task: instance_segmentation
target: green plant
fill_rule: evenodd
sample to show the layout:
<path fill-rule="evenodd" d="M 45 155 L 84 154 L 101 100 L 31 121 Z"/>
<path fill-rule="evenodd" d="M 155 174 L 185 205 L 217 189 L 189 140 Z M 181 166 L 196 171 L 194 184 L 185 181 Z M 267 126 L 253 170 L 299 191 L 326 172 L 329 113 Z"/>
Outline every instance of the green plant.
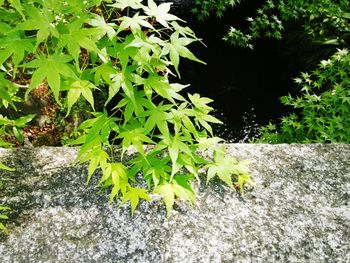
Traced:
<path fill-rule="evenodd" d="M 200 20 L 204 20 L 205 18 L 209 17 L 212 12 L 214 12 L 216 16 L 221 17 L 222 17 L 227 7 L 233 7 L 237 5 L 242 1 L 240 0 L 195 0 L 194 3 L 194 7 L 192 8 L 192 12 L 197 15 Z"/>
<path fill-rule="evenodd" d="M 8 216 L 6 215 L 6 211 L 10 210 L 10 208 L 6 206 L 0 206 L 0 220 L 4 220 L 8 219 Z M 5 234 L 9 234 L 8 229 L 3 225 L 4 224 L 0 222 L 0 230 L 4 232 Z"/>
<path fill-rule="evenodd" d="M 84 99 L 92 107 L 91 117 L 80 124 L 75 131 L 79 137 L 69 143 L 73 145 L 82 145 L 75 163 L 89 163 L 87 183 L 98 168 L 103 172 L 99 182 L 100 187 L 110 189 L 110 200 L 121 200 L 121 205 L 129 201 L 131 205 L 131 214 L 135 211 L 140 199 L 150 200 L 149 193 L 153 192 L 162 196 L 169 216 L 176 197 L 195 204 L 195 193 L 191 184 L 192 179 L 200 180 L 198 171 L 202 168 L 208 170 L 207 182 L 215 176 L 234 189 L 236 181 L 241 191 L 245 183 L 252 183 L 247 165 L 227 156 L 224 148 L 217 146 L 221 139 L 213 136 L 210 123 L 221 123 L 209 113 L 214 110 L 208 105 L 212 100 L 196 94 L 184 94 L 183 90 L 188 86 L 170 82 L 169 75 L 180 76 L 179 66 L 181 57 L 203 63 L 186 46 L 199 40 L 190 28 L 181 25 L 182 20 L 169 13 L 171 3 L 164 3 L 158 6 L 151 0 L 145 6 L 141 0 L 91 1 L 76 0 L 72 1 L 13 0 L 0 2 L 3 6 L 0 10 L 0 64 L 4 64 L 4 79 L 14 83 L 19 81 L 17 76 L 28 76 L 29 85 L 26 91 L 26 96 L 39 85 L 48 85 L 58 105 L 66 110 L 67 118 L 79 100 Z M 122 147 L 120 160 L 113 154 L 112 145 L 118 145 Z M 106 98 L 98 111 L 96 107 L 96 93 L 101 98 Z M 214 159 L 200 157 L 208 150 L 214 153 Z M 136 152 L 125 161 L 124 155 L 132 147 Z M 140 187 L 140 181 L 147 181 L 148 188 Z"/>
<path fill-rule="evenodd" d="M 350 40 L 350 28 L 349 24 L 350 14 L 350 8 L 349 1 L 345 0 L 336 1 L 328 0 L 291 0 L 287 1 L 283 0 L 265 0 L 257 10 L 256 15 L 247 18 L 248 25 L 246 29 L 239 29 L 232 26 L 224 38 L 227 41 L 236 46 L 243 47 L 247 47 L 253 49 L 254 46 L 253 41 L 262 37 L 281 39 L 286 22 L 296 22 L 302 25 L 305 37 L 312 41 L 325 44 L 340 45 L 348 45 Z M 236 1 L 222 0 L 218 2 L 213 0 L 196 1 L 196 8 L 193 10 L 198 14 L 200 19 L 207 17 L 213 10 L 218 16 L 222 16 L 223 11 L 229 6 L 234 6 L 241 1 Z"/>
<path fill-rule="evenodd" d="M 5 210 L 6 211 L 12 210 L 10 208 L 6 206 L 0 205 L 0 220 L 4 220 L 8 219 L 8 215 L 7 217 Z M 12 168 L 7 166 L 0 162 L 0 171 L 1 169 L 9 171 L 13 171 L 16 170 Z M 9 233 L 8 230 L 2 222 L 0 222 L 0 230 L 7 234 Z M 0 192 L 3 188 L 3 183 L 0 179 Z M 0 145 L 1 146 L 3 146 L 3 144 L 1 144 L 2 143 L 0 139 Z"/>
<path fill-rule="evenodd" d="M 291 143 L 296 142 L 304 143 L 319 142 L 339 142 L 350 143 L 350 137 L 350 102 L 350 55 L 346 49 L 338 50 L 329 60 L 323 60 L 316 70 L 310 73 L 302 73 L 300 77 L 294 80 L 300 87 L 301 94 L 297 97 L 285 96 L 281 98 L 282 103 L 287 106 L 291 106 L 296 110 L 298 114 L 293 113 L 282 118 L 281 123 L 277 125 L 271 123 L 262 128 L 262 136 L 260 142 L 280 143 L 283 142 Z"/>
<path fill-rule="evenodd" d="M 348 127 L 350 122 L 349 107 L 350 96 L 349 89 L 349 55 L 345 48 L 337 51 L 330 59 L 322 61 L 320 66 L 311 73 L 302 73 L 300 78 L 295 79 L 300 88 L 300 95 L 294 98 L 290 95 L 281 97 L 281 101 L 284 105 L 294 107 L 295 111 L 287 116 L 283 117 L 280 123 L 276 124 L 271 123 L 262 128 L 262 138 L 257 141 L 274 143 L 289 142 L 299 142 L 303 143 L 316 142 L 350 142 L 350 136 Z M 298 38 L 318 44 L 348 47 L 350 43 L 350 2 L 344 0 L 336 1 L 327 0 L 313 1 L 293 0 L 289 1 L 279 0 L 266 0 L 257 11 L 257 16 L 246 18 L 249 24 L 247 28 L 242 30 L 232 27 L 224 39 L 236 46 L 244 48 L 254 48 L 253 41 L 262 37 L 281 39 L 285 24 L 292 22 L 302 26 L 302 36 Z M 206 10 L 208 5 L 199 1 L 197 4 Z M 216 8 L 214 1 L 210 1 L 212 8 Z M 229 1 L 223 1 L 224 5 L 229 6 Z M 328 53 L 321 50 L 321 54 Z"/>

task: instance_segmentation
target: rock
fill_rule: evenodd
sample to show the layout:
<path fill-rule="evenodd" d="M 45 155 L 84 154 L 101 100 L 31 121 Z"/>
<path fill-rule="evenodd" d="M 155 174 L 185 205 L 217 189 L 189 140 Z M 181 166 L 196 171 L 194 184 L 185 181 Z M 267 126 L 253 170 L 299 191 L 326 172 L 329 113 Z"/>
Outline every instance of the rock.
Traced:
<path fill-rule="evenodd" d="M 0 262 L 112 262 L 294 262 L 350 262 L 350 209 L 349 205 L 350 189 L 350 145 L 333 144 L 325 145 L 276 145 L 254 144 L 232 144 L 227 146 L 230 153 L 240 159 L 252 160 L 251 169 L 257 188 L 240 196 L 216 181 L 206 186 L 198 186 L 198 204 L 193 208 L 184 203 L 178 203 L 170 218 L 166 219 L 165 210 L 158 197 L 154 196 L 152 202 L 143 202 L 137 209 L 134 217 L 130 217 L 129 206 L 118 208 L 115 203 L 108 204 L 108 192 L 96 193 L 97 175 L 92 184 L 86 186 L 86 166 L 73 167 L 68 166 L 77 154 L 77 148 L 21 148 L 9 150 L 0 149 L 0 161 L 16 168 L 15 172 L 0 171 L 0 178 L 5 185 L 0 194 L 0 203 L 5 203 L 13 208 L 7 223 L 10 232 L 10 236 L 0 235 Z"/>

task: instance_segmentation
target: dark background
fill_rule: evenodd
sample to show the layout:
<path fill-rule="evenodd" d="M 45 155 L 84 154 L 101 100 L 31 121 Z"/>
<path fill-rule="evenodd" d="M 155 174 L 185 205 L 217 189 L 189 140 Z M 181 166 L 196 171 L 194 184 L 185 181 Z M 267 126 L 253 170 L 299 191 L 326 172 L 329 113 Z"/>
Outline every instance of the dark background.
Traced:
<path fill-rule="evenodd" d="M 237 48 L 221 40 L 231 25 L 238 28 L 243 29 L 247 27 L 246 17 L 255 16 L 259 3 L 255 1 L 245 1 L 234 8 L 229 8 L 221 19 L 213 15 L 203 21 L 199 21 L 189 8 L 179 14 L 203 41 L 207 47 L 197 43 L 189 46 L 190 50 L 200 59 L 208 64 L 204 65 L 184 59 L 180 62 L 181 83 L 192 85 L 187 90 L 187 92 L 200 94 L 214 99 L 213 107 L 217 110 L 214 114 L 225 123 L 221 126 L 214 126 L 216 134 L 232 142 L 246 141 L 250 138 L 258 136 L 259 132 L 258 126 L 266 124 L 271 120 L 277 120 L 291 110 L 282 105 L 278 98 L 289 93 L 293 94 L 297 91 L 292 79 L 298 76 L 300 72 L 311 68 L 320 61 L 314 57 L 318 48 L 307 41 L 302 34 L 302 26 L 296 23 L 285 24 L 283 40 L 262 38 L 254 42 L 254 50 Z M 314 58 L 310 61 L 310 56 Z"/>

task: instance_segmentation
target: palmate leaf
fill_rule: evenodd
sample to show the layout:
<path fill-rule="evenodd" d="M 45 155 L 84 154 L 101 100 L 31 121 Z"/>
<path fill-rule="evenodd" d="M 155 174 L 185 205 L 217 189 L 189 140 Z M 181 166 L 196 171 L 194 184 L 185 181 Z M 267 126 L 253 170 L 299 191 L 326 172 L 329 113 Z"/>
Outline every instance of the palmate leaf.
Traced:
<path fill-rule="evenodd" d="M 72 60 L 71 56 L 60 54 L 54 54 L 54 55 L 47 57 L 43 55 L 39 55 L 39 57 L 30 62 L 25 64 L 25 67 L 30 68 L 36 68 L 35 72 L 33 73 L 29 87 L 26 92 L 26 100 L 29 93 L 46 79 L 54 95 L 56 102 L 60 105 L 59 97 L 59 93 L 61 89 L 61 76 L 74 79 L 76 78 L 74 71 L 68 66 L 68 62 Z"/>
<path fill-rule="evenodd" d="M 175 99 L 182 101 L 186 101 L 186 99 L 178 93 L 174 87 L 170 85 L 166 77 L 150 74 L 148 78 L 144 80 L 144 87 L 146 95 L 147 95 L 149 99 L 151 95 L 153 91 L 153 90 L 159 95 L 164 98 L 175 104 Z"/>
<path fill-rule="evenodd" d="M 72 107 L 77 101 L 80 97 L 81 95 L 89 102 L 93 109 L 94 111 L 94 100 L 92 90 L 97 88 L 94 84 L 89 81 L 85 80 L 75 80 L 71 81 L 70 81 L 63 83 L 61 90 L 68 90 L 67 97 L 67 112 L 66 116 L 68 116 Z"/>
<path fill-rule="evenodd" d="M 0 220 L 6 219 L 4 220 L 8 219 L 7 215 L 3 214 L 2 211 L 7 211 L 11 210 L 10 208 L 6 206 L 1 206 L 0 204 Z M 9 232 L 7 228 L 1 223 L 0 224 L 0 230 L 4 232 L 5 234 L 9 234 Z"/>
<path fill-rule="evenodd" d="M 15 110 L 17 108 L 13 102 L 12 97 L 9 93 L 7 88 L 12 84 L 11 82 L 4 78 L 5 76 L 5 74 L 4 73 L 0 73 L 0 99 L 3 100 L 3 105 L 4 103 L 6 108 L 7 107 L 9 103 Z M 7 103 L 6 105 L 4 102 L 4 101 Z"/>
<path fill-rule="evenodd" d="M 247 165 L 249 162 L 242 162 L 240 163 L 232 157 L 230 158 L 227 156 L 223 146 L 218 148 L 214 151 L 214 162 L 206 165 L 205 167 L 208 168 L 207 173 L 207 185 L 211 179 L 216 175 L 224 182 L 233 189 L 235 189 L 232 182 L 232 176 L 237 176 L 238 179 L 239 189 L 241 192 L 243 190 L 243 186 L 246 182 L 254 186 L 254 182 L 251 179 L 249 175 L 250 171 Z"/>
<path fill-rule="evenodd" d="M 10 34 L 0 39 L 0 49 L 2 49 L 0 52 L 0 65 L 2 65 L 8 58 L 12 57 L 12 61 L 14 66 L 14 75 L 13 77 L 15 78 L 16 71 L 18 66 L 21 62 L 25 56 L 26 52 L 33 52 L 34 48 L 33 41 L 32 39 L 21 38 L 20 34 L 17 32 Z"/>
<path fill-rule="evenodd" d="M 52 12 L 45 8 L 38 9 L 33 5 L 25 5 L 25 10 L 27 14 L 31 17 L 29 18 L 17 26 L 18 29 L 23 30 L 30 31 L 37 30 L 36 35 L 36 48 L 41 43 L 48 39 L 51 36 L 58 38 L 59 34 L 56 27 L 54 21 L 56 16 Z"/>
<path fill-rule="evenodd" d="M 88 169 L 87 185 L 88 184 L 93 174 L 98 167 L 103 167 L 107 165 L 107 161 L 109 160 L 109 156 L 104 150 L 100 149 L 94 149 L 96 150 L 92 151 L 89 157 L 90 161 Z"/>
<path fill-rule="evenodd" d="M 103 184 L 105 188 L 107 186 L 112 186 L 112 189 L 110 195 L 110 202 L 114 199 L 118 199 L 120 191 L 124 196 L 129 186 L 130 186 L 128 182 L 128 171 L 126 167 L 121 163 L 115 162 L 112 163 L 108 163 L 103 167 L 102 172 L 103 170 L 103 175 L 100 180 L 99 185 Z"/>
<path fill-rule="evenodd" d="M 116 138 L 118 138 L 122 139 L 122 146 L 123 148 L 122 157 L 125 152 L 130 146 L 132 144 L 140 154 L 144 155 L 144 151 L 143 146 L 144 143 L 154 144 L 154 143 L 150 138 L 145 135 L 144 130 L 143 128 L 137 128 L 130 126 L 126 126 L 121 129 L 121 131 Z"/>
<path fill-rule="evenodd" d="M 161 195 L 163 199 L 163 201 L 166 207 L 167 215 L 169 218 L 175 200 L 175 196 L 179 198 L 180 199 L 190 202 L 190 204 L 195 204 L 195 193 L 188 181 L 193 178 L 191 176 L 185 175 L 177 175 L 171 183 L 167 183 L 160 185 L 159 185 L 154 189 L 154 193 Z"/>
<path fill-rule="evenodd" d="M 11 5 L 12 7 L 16 9 L 17 12 L 21 15 L 24 20 L 25 20 L 25 16 L 23 12 L 24 9 L 23 8 L 20 0 L 8 0 L 8 1 Z M 1 3 L 0 6 L 2 5 Z"/>
<path fill-rule="evenodd" d="M 156 4 L 153 0 L 148 0 L 148 6 L 144 6 L 143 8 L 146 14 L 151 17 L 154 17 L 158 23 L 159 22 L 163 27 L 169 28 L 167 21 L 179 20 L 183 21 L 175 15 L 169 14 L 170 8 L 172 3 L 163 3 L 158 6 Z"/>
<path fill-rule="evenodd" d="M 0 230 L 2 230 L 5 234 L 9 234 L 9 232 L 7 228 L 1 223 L 0 224 Z M 3 218 L 6 219 L 7 219 L 7 217 Z"/>
<path fill-rule="evenodd" d="M 180 32 L 176 31 L 171 35 L 170 40 L 170 42 L 166 45 L 165 45 L 163 49 L 162 54 L 165 55 L 169 54 L 170 59 L 179 77 L 180 77 L 180 74 L 178 68 L 180 60 L 180 56 L 203 64 L 207 64 L 205 62 L 197 58 L 186 46 L 195 41 L 197 41 L 197 39 L 190 38 L 186 37 L 179 37 L 179 33 Z"/>
<path fill-rule="evenodd" d="M 99 29 L 99 34 L 96 34 L 98 39 L 102 38 L 103 36 L 107 34 L 108 38 L 111 39 L 116 35 L 116 33 L 113 27 L 113 26 L 117 26 L 113 23 L 106 23 L 103 17 L 95 14 L 93 18 L 86 21 L 88 24 L 98 29 Z"/>
<path fill-rule="evenodd" d="M 85 124 L 87 130 L 87 134 L 82 135 L 80 139 L 79 137 L 76 144 L 83 142 L 83 144 L 76 159 L 76 163 L 82 163 L 88 161 L 91 156 L 92 152 L 97 149 L 101 149 L 101 143 L 106 144 L 104 145 L 109 145 L 108 139 L 111 132 L 112 131 L 118 132 L 118 125 L 114 122 L 118 119 L 115 117 L 109 117 L 106 112 L 97 112 L 93 113 L 96 118 L 88 120 L 80 125 L 79 128 L 83 129 Z"/>
<path fill-rule="evenodd" d="M 110 5 L 112 7 L 117 8 L 122 10 L 128 7 L 132 8 L 133 9 L 138 9 L 142 8 L 142 0 L 115 0 L 115 3 Z"/>
<path fill-rule="evenodd" d="M 154 193 L 161 195 L 163 199 L 163 201 L 166 207 L 167 215 L 169 217 L 171 213 L 172 208 L 174 204 L 175 198 L 174 190 L 171 185 L 172 184 L 166 183 L 168 184 L 159 185 L 154 189 Z"/>
<path fill-rule="evenodd" d="M 83 48 L 90 52 L 100 53 L 100 51 L 97 46 L 93 37 L 99 36 L 106 33 L 105 29 L 97 27 L 95 28 L 84 28 L 84 23 L 92 22 L 87 15 L 83 15 L 75 20 L 68 24 L 67 28 L 67 32 L 61 33 L 59 39 L 59 47 L 62 48 L 67 47 L 68 53 L 72 56 L 76 63 L 77 68 L 79 65 L 79 56 L 81 52 L 81 48 Z"/>
<path fill-rule="evenodd" d="M 123 31 L 130 28 L 130 29 L 134 35 L 138 34 L 141 30 L 141 26 L 155 30 L 153 26 L 145 19 L 148 17 L 144 16 L 139 16 L 139 13 L 137 13 L 132 17 L 124 16 L 120 18 L 118 18 L 118 21 L 122 21 L 118 28 L 117 33 L 118 34 Z"/>
<path fill-rule="evenodd" d="M 130 201 L 131 205 L 131 215 L 133 215 L 136 208 L 139 202 L 140 198 L 145 200 L 149 201 L 150 199 L 149 195 L 147 194 L 147 190 L 140 188 L 136 188 L 130 187 L 128 191 L 124 194 L 121 204 L 122 205 L 126 203 L 128 201 Z"/>
<path fill-rule="evenodd" d="M 167 121 L 173 118 L 171 116 L 167 111 L 169 110 L 174 106 L 170 104 L 163 105 L 163 102 L 162 102 L 156 106 L 152 103 L 150 108 L 146 111 L 145 111 L 138 117 L 148 117 L 145 123 L 144 127 L 144 131 L 145 133 L 149 133 L 157 126 L 161 133 L 165 135 L 169 133 L 169 130 L 167 125 Z"/>

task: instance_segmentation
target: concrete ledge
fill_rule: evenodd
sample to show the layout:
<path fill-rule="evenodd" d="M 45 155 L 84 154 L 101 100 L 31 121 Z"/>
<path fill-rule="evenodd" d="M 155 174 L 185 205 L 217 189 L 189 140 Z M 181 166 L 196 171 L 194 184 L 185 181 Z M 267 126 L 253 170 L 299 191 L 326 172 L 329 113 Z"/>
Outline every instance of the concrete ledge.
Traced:
<path fill-rule="evenodd" d="M 0 262 L 187 262 L 350 262 L 350 145 L 333 144 L 325 145 L 294 145 L 232 144 L 227 146 L 231 154 L 239 159 L 250 159 L 253 176 L 258 186 L 254 191 L 246 192 L 242 198 L 217 182 L 213 182 L 208 187 L 198 186 L 198 204 L 194 209 L 183 203 L 178 203 L 170 219 L 165 218 L 165 209 L 156 196 L 150 204 L 145 202 L 136 210 L 134 218 L 129 217 L 129 207 L 118 208 L 115 204 L 108 205 L 108 193 L 96 194 L 94 183 L 86 187 L 86 167 L 68 167 L 78 151 L 74 148 L 24 148 L 8 150 L 0 149 L 0 161 L 16 168 L 16 172 L 0 171 L 0 179 L 5 184 L 0 193 L 0 203 L 5 203 L 13 208 L 8 224 L 10 236 L 0 235 Z"/>

